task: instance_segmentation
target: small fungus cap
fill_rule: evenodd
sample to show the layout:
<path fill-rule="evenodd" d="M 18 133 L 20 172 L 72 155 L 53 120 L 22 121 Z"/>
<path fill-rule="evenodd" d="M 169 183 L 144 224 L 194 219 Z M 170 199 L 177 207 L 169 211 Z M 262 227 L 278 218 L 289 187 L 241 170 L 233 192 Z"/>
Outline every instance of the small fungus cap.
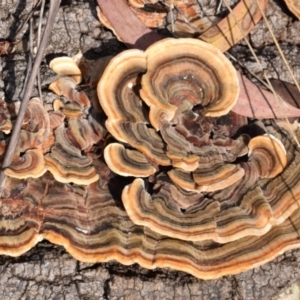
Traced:
<path fill-rule="evenodd" d="M 45 163 L 43 154 L 41 150 L 37 149 L 30 149 L 25 152 L 25 154 L 16 161 L 11 164 L 10 167 L 5 170 L 6 175 L 11 177 L 20 179 L 24 179 L 32 177 L 33 178 L 37 178 L 43 175 L 47 170 L 45 166 Z"/>
<path fill-rule="evenodd" d="M 126 149 L 122 144 L 116 143 L 112 143 L 107 146 L 104 151 L 104 157 L 107 164 L 112 171 L 120 175 L 124 176 L 147 177 L 155 173 L 156 169 L 148 162 L 146 157 L 139 151 Z"/>
<path fill-rule="evenodd" d="M 76 63 L 72 58 L 68 57 L 59 57 L 52 59 L 49 65 L 49 66 L 57 75 L 62 76 L 71 76 L 75 79 L 76 83 L 80 83 L 82 80 L 82 75 L 80 70 Z"/>
<path fill-rule="evenodd" d="M 62 125 L 56 128 L 55 135 L 56 140 L 54 145 L 51 149 L 51 152 L 45 155 L 46 169 L 50 171 L 56 180 L 63 183 L 68 183 L 72 182 L 76 184 L 84 185 L 88 185 L 99 180 L 99 175 L 94 168 L 92 158 L 81 154 L 81 150 L 87 147 L 86 143 L 89 139 L 88 136 L 89 134 L 85 128 L 83 123 L 72 120 L 69 124 L 69 128 L 66 128 Z M 81 131 L 74 128 L 80 126 L 81 126 Z"/>
<path fill-rule="evenodd" d="M 274 136 L 270 134 L 264 134 L 266 135 L 256 137 L 250 140 L 249 145 L 248 143 L 249 150 L 248 154 L 250 162 L 253 161 L 257 165 L 261 177 L 272 178 L 278 175 L 283 171 L 286 166 L 287 162 L 287 158 L 286 151 L 281 141 Z"/>

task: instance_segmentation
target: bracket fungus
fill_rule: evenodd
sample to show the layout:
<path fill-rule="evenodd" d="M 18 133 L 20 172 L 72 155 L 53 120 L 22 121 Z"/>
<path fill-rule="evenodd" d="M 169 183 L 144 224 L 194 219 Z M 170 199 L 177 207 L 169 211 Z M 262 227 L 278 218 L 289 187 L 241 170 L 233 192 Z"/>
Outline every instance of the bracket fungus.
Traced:
<path fill-rule="evenodd" d="M 127 149 L 121 144 L 117 143 L 112 143 L 105 147 L 104 152 L 105 159 L 107 164 L 111 170 L 123 176 L 147 177 L 155 173 L 156 169 L 150 164 L 145 156 L 141 152 L 133 150 Z"/>
<path fill-rule="evenodd" d="M 172 120 L 179 112 L 188 110 L 197 105 L 203 106 L 206 116 L 220 116 L 228 113 L 235 104 L 239 93 L 239 84 L 237 74 L 233 66 L 220 50 L 210 44 L 193 39 L 166 39 L 152 45 L 146 50 L 147 60 L 147 71 L 142 78 L 142 88 L 140 92 L 141 97 L 150 108 L 149 118 L 152 125 L 158 131 L 160 127 L 160 123 L 162 117 L 168 121 Z"/>
<path fill-rule="evenodd" d="M 277 169 L 277 165 L 282 167 L 281 163 L 287 163 L 292 157 L 286 157 L 286 161 L 276 164 L 274 169 L 277 174 L 265 173 L 269 169 L 273 169 L 274 165 L 267 162 L 264 167 L 260 164 L 253 163 L 253 160 L 261 160 L 261 151 L 264 155 L 270 148 L 268 137 L 262 136 L 267 142 L 266 146 L 262 143 L 259 149 L 252 150 L 251 157 L 248 162 L 242 162 L 238 165 L 244 175 L 235 183 L 209 193 L 198 193 L 184 191 L 162 176 L 162 172 L 156 175 L 154 181 L 154 186 L 148 192 L 144 181 L 138 178 L 124 188 L 122 195 L 123 204 L 131 220 L 138 225 L 145 226 L 162 235 L 182 240 L 198 242 L 208 240 L 213 240 L 219 243 L 226 243 L 240 239 L 245 236 L 260 236 L 265 234 L 275 225 L 281 224 L 297 207 L 299 201 L 292 193 L 298 194 L 298 187 L 291 193 L 284 189 L 287 194 L 278 197 L 272 191 L 276 186 L 276 192 L 283 188 L 284 183 L 293 179 L 288 168 L 294 168 L 291 165 L 283 171 Z M 278 149 L 280 155 L 284 152 L 281 142 L 275 139 L 271 139 L 276 143 L 273 149 Z M 281 136 L 285 142 L 285 146 L 291 151 L 292 147 L 291 141 Z M 186 173 L 182 176 L 183 171 L 176 170 L 185 181 L 187 176 L 192 181 L 191 177 Z M 293 149 L 294 154 L 299 157 L 298 151 Z M 269 178 L 264 180 L 261 176 Z M 262 167 L 266 171 L 261 172 Z"/>
<path fill-rule="evenodd" d="M 49 89 L 58 95 L 63 95 L 71 101 L 75 102 L 81 106 L 89 107 L 90 103 L 89 99 L 85 93 L 85 92 L 76 90 L 76 86 L 82 81 L 82 74 L 80 69 L 74 59 L 69 57 L 57 57 L 50 61 L 49 66 L 56 74 L 60 76 L 58 79 L 50 84 Z"/>
<path fill-rule="evenodd" d="M 250 140 L 248 145 L 249 149 L 248 156 L 250 157 L 250 161 L 254 162 L 259 170 L 259 173 L 261 177 L 273 178 L 282 172 L 286 166 L 287 162 L 286 151 L 281 141 L 272 135 L 265 134 L 265 135 L 256 137 Z"/>
<path fill-rule="evenodd" d="M 97 86 L 97 91 L 101 106 L 108 117 L 105 125 L 114 138 L 121 142 L 128 144 L 145 155 L 148 162 L 155 168 L 159 166 L 167 166 L 182 167 L 186 170 L 193 170 L 204 165 L 199 164 L 200 156 L 206 156 L 205 152 L 210 151 L 210 147 L 199 147 L 200 144 L 212 145 L 208 132 L 202 132 L 202 141 L 186 128 L 184 123 L 190 123 L 189 116 L 185 118 L 185 114 L 191 113 L 195 120 L 193 124 L 189 124 L 190 128 L 199 121 L 198 114 L 191 111 L 195 107 L 202 107 L 206 116 L 225 115 L 235 104 L 239 91 L 238 79 L 235 70 L 228 60 L 218 49 L 199 40 L 187 39 L 166 39 L 152 45 L 144 52 L 140 50 L 129 50 L 123 52 L 112 59 L 105 70 Z M 235 156 L 223 146 L 217 146 L 216 152 L 221 152 L 224 157 L 228 157 L 227 161 L 233 161 L 240 153 Z M 114 159 L 111 151 L 104 151 L 104 158 L 111 166 Z M 115 164 L 113 169 L 116 173 L 124 175 L 122 167 L 118 169 Z M 136 176 L 137 172 L 127 173 L 127 176 Z M 242 175 L 241 171 L 235 170 L 241 175 L 235 177 L 237 181 Z M 226 74 L 220 71 L 220 68 L 224 68 Z M 185 140 L 189 134 L 191 139 Z M 222 80 L 224 75 L 227 80 Z M 215 58 L 213 62 L 211 56 Z"/>
<path fill-rule="evenodd" d="M 50 62 L 49 66 L 57 75 L 62 76 L 72 77 L 75 81 L 77 84 L 81 82 L 82 78 L 81 72 L 75 61 L 72 58 L 64 56 L 63 57 L 59 57 L 55 58 Z"/>
<path fill-rule="evenodd" d="M 196 242 L 168 237 L 155 232 L 146 226 L 136 225 L 131 221 L 121 205 L 117 191 L 122 190 L 126 183 L 114 176 L 104 164 L 94 159 L 93 163 L 99 175 L 98 181 L 85 187 L 86 193 L 77 193 L 66 184 L 56 182 L 49 172 L 39 178 L 26 180 L 11 179 L 5 182 L 4 196 L 0 212 L 2 230 L 0 234 L 0 253 L 16 257 L 27 251 L 43 238 L 65 247 L 67 251 L 77 259 L 86 262 L 101 262 L 116 260 L 126 265 L 137 263 L 146 268 L 169 268 L 186 272 L 203 279 L 212 279 L 231 274 L 235 274 L 256 267 L 273 259 L 283 252 L 300 246 L 297 229 L 300 228 L 300 213 L 299 204 L 300 186 L 294 183 L 300 181 L 300 172 L 292 172 L 299 165 L 300 153 L 285 132 L 279 136 L 287 151 L 287 167 L 280 175 L 273 178 L 266 178 L 259 182 L 259 186 L 268 200 L 264 204 L 261 197 L 252 197 L 254 177 L 249 171 L 243 183 L 231 187 L 231 191 L 221 191 L 222 195 L 212 194 L 199 204 L 199 194 L 178 190 L 165 175 L 157 177 L 157 182 L 153 188 L 154 192 L 162 191 L 161 201 L 167 201 L 170 209 L 175 203 L 186 210 L 189 214 L 193 214 L 196 208 L 200 207 L 208 213 L 207 219 L 214 213 L 220 211 L 225 212 L 217 218 L 221 231 L 231 222 L 225 237 L 241 229 L 240 239 L 231 242 L 221 243 L 212 242 L 209 235 L 206 241 Z M 259 210 L 265 211 L 265 219 L 269 217 L 267 207 L 276 207 L 277 212 L 288 212 L 284 219 L 261 236 L 251 236 L 256 231 L 252 226 L 249 216 Z M 184 225 L 176 227 L 172 218 L 176 214 L 172 212 L 165 218 L 170 222 L 169 226 L 174 232 L 177 227 L 181 231 L 185 229 Z M 237 204 L 240 202 L 240 209 L 230 201 L 237 192 L 237 188 L 242 192 Z M 208 224 L 203 230 L 214 235 L 214 224 Z M 146 216 L 156 221 L 161 218 L 154 213 Z M 159 203 L 150 204 L 157 207 L 157 211 L 164 212 Z M 183 221 L 188 226 L 196 225 L 187 218 Z M 216 204 L 212 203 L 214 196 L 223 200 Z M 248 225 L 241 228 L 242 220 L 249 220 Z"/>
<path fill-rule="evenodd" d="M 68 183 L 72 182 L 77 184 L 86 185 L 90 184 L 98 180 L 99 176 L 96 172 L 90 157 L 82 155 L 82 151 L 95 142 L 91 136 L 91 129 L 87 123 L 76 118 L 75 120 L 69 120 L 68 126 L 70 127 L 66 128 L 62 125 L 56 128 L 55 133 L 55 143 L 50 152 L 45 157 L 46 167 L 53 175 L 58 182 Z"/>
<path fill-rule="evenodd" d="M 49 116 L 42 103 L 39 98 L 34 98 L 30 99 L 25 114 L 22 126 L 22 129 L 35 134 L 37 138 L 38 139 L 39 139 L 41 143 L 49 135 L 50 131 L 50 121 Z"/>
<path fill-rule="evenodd" d="M 55 111 L 47 112 L 34 99 L 30 104 L 23 126 L 15 160 L 5 172 L 9 177 L 5 184 L 0 209 L 0 253 L 16 256 L 27 251 L 43 238 L 63 246 L 76 258 L 85 262 L 103 262 L 114 259 L 126 265 L 136 263 L 146 268 L 166 267 L 187 272 L 199 278 L 210 279 L 241 272 L 265 263 L 284 251 L 300 246 L 298 231 L 300 227 L 300 172 L 296 171 L 300 162 L 300 153 L 288 132 L 271 125 L 266 127 L 267 135 L 253 134 L 246 118 L 230 112 L 237 99 L 239 88 L 235 70 L 227 59 L 216 48 L 198 40 L 184 39 L 167 39 L 154 44 L 145 51 L 133 50 L 123 52 L 110 61 L 97 87 L 100 104 L 107 117 L 106 126 L 115 142 L 110 143 L 111 135 L 102 143 L 103 129 L 91 111 L 83 111 L 86 105 L 73 99 L 69 104 L 54 102 Z M 75 68 L 74 74 L 60 70 L 63 85 L 74 88 L 76 82 L 67 75 L 79 74 Z M 95 145 L 103 150 L 105 163 L 91 150 Z M 299 128 L 294 133 L 300 138 Z M 73 97 L 73 91 L 66 96 Z"/>
<path fill-rule="evenodd" d="M 17 161 L 13 161 L 9 168 L 5 169 L 5 174 L 8 176 L 21 179 L 26 178 L 32 177 L 33 178 L 37 178 L 43 175 L 47 170 L 45 166 L 45 163 L 44 156 L 41 150 L 37 149 L 30 149 L 25 152 L 23 156 L 20 157 Z"/>
<path fill-rule="evenodd" d="M 234 117 L 230 110 L 235 105 L 239 91 L 238 77 L 234 68 L 221 52 L 213 46 L 194 39 L 165 39 L 154 44 L 145 51 L 135 50 L 127 50 L 111 60 L 100 79 L 97 89 L 100 104 L 107 116 L 106 128 L 119 143 L 109 144 L 104 151 L 104 158 L 112 171 L 122 176 L 138 177 L 122 191 L 122 201 L 130 218 L 135 224 L 146 227 L 160 234 L 182 240 L 198 242 L 209 239 L 219 243 L 225 243 L 240 239 L 246 235 L 259 236 L 265 234 L 276 224 L 280 224 L 293 209 L 287 213 L 276 210 L 278 203 L 273 205 L 261 185 L 263 178 L 276 178 L 284 169 L 287 163 L 287 156 L 283 145 L 279 139 L 268 136 L 259 136 L 252 138 L 245 132 L 238 133 L 239 126 L 247 127 L 246 119 Z M 174 192 L 180 198 L 193 199 L 190 206 L 174 200 Z M 161 174 L 167 174 L 169 179 L 156 190 Z"/>
<path fill-rule="evenodd" d="M 86 94 L 82 91 L 77 91 L 76 88 L 77 84 L 74 78 L 67 76 L 62 76 L 64 77 L 59 77 L 56 81 L 51 83 L 49 87 L 50 91 L 51 90 L 58 95 L 62 95 L 64 96 L 70 100 L 75 102 L 82 106 L 90 107 L 90 102 Z"/>
<path fill-rule="evenodd" d="M 67 117 L 64 124 L 62 115 L 57 112 L 50 119 L 50 125 L 55 135 L 55 143 L 45 156 L 46 166 L 50 171 L 37 178 L 18 179 L 9 177 L 5 183 L 0 215 L 0 222 L 3 229 L 0 233 L 0 253 L 17 256 L 27 251 L 43 238 L 65 247 L 67 251 L 77 259 L 86 262 L 103 262 L 114 259 L 126 265 L 136 263 L 150 269 L 166 267 L 186 272 L 203 279 L 211 279 L 226 275 L 238 273 L 260 265 L 272 259 L 284 251 L 300 246 L 297 230 L 300 226 L 299 200 L 300 196 L 300 173 L 295 171 L 300 163 L 300 154 L 292 139 L 286 131 L 279 132 L 272 126 L 266 127 L 271 136 L 259 136 L 251 138 L 245 133 L 240 133 L 240 127 L 248 127 L 244 118 L 231 113 L 218 117 L 206 117 L 200 104 L 179 113 L 171 120 L 163 123 L 158 132 L 151 126 L 148 117 L 149 110 L 133 86 L 129 90 L 127 80 L 119 79 L 115 95 L 111 94 L 117 106 L 122 105 L 123 109 L 118 111 L 114 106 L 103 109 L 108 113 L 108 122 L 115 123 L 109 113 L 117 111 L 116 123 L 122 124 L 122 138 L 129 141 L 109 143 L 104 150 L 107 165 L 97 158 L 89 157 L 89 149 L 102 138 L 101 133 L 94 131 L 93 122 L 81 117 Z M 222 168 L 226 165 L 243 173 L 240 179 L 224 187 L 209 192 L 189 191 L 182 188 L 171 180 L 167 172 L 181 172 L 196 182 L 215 179 L 209 175 L 210 169 L 221 169 L 217 176 L 229 178 Z M 131 145 L 131 139 L 139 139 L 131 136 L 126 130 L 140 123 L 144 131 L 152 136 L 147 138 L 150 144 L 158 137 L 161 144 L 161 153 L 171 162 L 166 166 L 162 166 L 142 151 Z M 199 168 L 187 171 L 172 164 L 176 153 L 176 164 L 179 156 L 186 148 L 198 157 L 199 166 L 206 166 L 206 177 L 201 177 Z M 129 91 L 134 95 L 135 110 L 130 110 L 130 103 L 122 97 Z M 189 144 L 176 145 L 164 140 L 176 135 L 180 144 L 181 136 Z M 135 172 L 136 179 L 125 179 L 113 172 L 129 177 Z M 280 153 L 281 161 L 271 155 L 274 151 Z M 175 128 L 175 132 L 161 133 L 169 128 Z M 280 162 L 287 165 L 281 169 L 276 168 Z M 295 134 L 300 137 L 298 129 Z M 139 130 L 136 134 L 142 136 Z"/>
<path fill-rule="evenodd" d="M 38 98 L 31 98 L 26 109 L 22 125 L 22 129 L 20 132 L 19 138 L 11 165 L 4 171 L 7 176 L 21 179 L 30 177 L 35 178 L 42 176 L 47 171 L 45 167 L 43 143 L 47 140 L 50 134 L 50 119 L 47 112 Z"/>

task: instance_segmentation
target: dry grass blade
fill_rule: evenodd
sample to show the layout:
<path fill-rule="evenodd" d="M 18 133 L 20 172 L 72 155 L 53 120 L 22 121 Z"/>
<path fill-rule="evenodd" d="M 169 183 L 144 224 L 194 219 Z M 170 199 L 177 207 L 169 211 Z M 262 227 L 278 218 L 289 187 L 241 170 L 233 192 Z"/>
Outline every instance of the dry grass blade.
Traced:
<path fill-rule="evenodd" d="M 41 0 L 37 1 L 34 5 L 34 7 L 33 7 L 31 12 L 29 13 L 24 21 L 20 26 L 17 31 L 17 32 L 21 32 L 27 23 L 31 18 L 33 14 L 37 8 L 40 4 Z M 19 42 L 15 40 L 12 42 L 16 43 Z"/>
<path fill-rule="evenodd" d="M 227 0 L 224 0 L 224 3 L 232 15 L 235 20 L 237 25 L 243 36 L 243 38 L 256 61 L 259 67 L 263 73 L 264 79 L 266 80 L 268 87 L 275 97 L 283 112 L 284 112 L 284 101 L 281 98 L 275 91 L 268 78 L 264 73 L 263 71 L 263 67 L 253 49 L 243 30 L 241 25 L 239 23 L 236 16 L 232 10 Z M 268 28 L 271 33 L 278 48 L 279 49 L 281 48 L 280 47 L 273 33 L 271 28 L 267 22 L 268 22 L 264 13 L 260 5 L 258 0 L 256 0 L 256 2 L 262 15 L 263 16 Z M 285 113 L 284 113 L 285 119 L 288 125 L 289 131 L 291 135 L 294 139 L 300 148 L 300 144 Z M 290 69 L 284 55 L 283 55 L 285 63 L 287 64 L 289 71 Z M 280 53 L 283 54 L 281 50 L 280 51 Z"/>
<path fill-rule="evenodd" d="M 20 99 L 21 97 L 22 99 L 25 92 L 27 84 L 32 68 L 33 54 L 32 56 L 33 50 L 33 22 L 32 17 L 29 22 L 29 51 L 27 64 L 26 73 L 25 77 L 24 84 L 22 91 L 20 95 Z"/>
<path fill-rule="evenodd" d="M 174 35 L 175 30 L 174 27 L 174 16 L 173 11 L 174 7 L 173 3 L 171 4 L 170 4 L 169 8 L 171 20 L 171 26 L 172 34 Z"/>
<path fill-rule="evenodd" d="M 41 38 L 42 18 L 43 19 L 45 4 L 45 0 L 42 0 L 40 12 L 39 22 L 38 29 L 37 46 L 38 47 L 39 47 Z M 39 96 L 41 100 L 42 101 L 43 101 L 41 87 L 41 79 L 40 70 L 38 70 L 37 79 L 37 84 L 38 88 Z"/>
<path fill-rule="evenodd" d="M 18 116 L 13 129 L 9 144 L 6 151 L 1 170 L 0 177 L 0 197 L 1 197 L 4 184 L 5 178 L 4 170 L 11 164 L 12 159 L 17 143 L 21 127 L 25 113 L 26 108 L 32 91 L 37 74 L 43 55 L 46 46 L 57 14 L 60 3 L 60 0 L 51 0 L 50 5 L 48 18 L 38 51 L 35 59 L 29 79 L 27 83 L 24 95 L 22 101 Z"/>
<path fill-rule="evenodd" d="M 284 54 L 281 49 L 279 44 L 275 36 L 267 19 L 266 16 L 262 10 L 260 4 L 259 5 L 259 1 L 256 0 L 257 3 L 262 15 L 266 25 L 267 26 L 270 33 L 277 48 L 279 52 L 281 57 L 285 64 L 294 82 L 294 83 L 297 87 L 300 93 L 300 87 L 297 81 L 289 64 Z"/>

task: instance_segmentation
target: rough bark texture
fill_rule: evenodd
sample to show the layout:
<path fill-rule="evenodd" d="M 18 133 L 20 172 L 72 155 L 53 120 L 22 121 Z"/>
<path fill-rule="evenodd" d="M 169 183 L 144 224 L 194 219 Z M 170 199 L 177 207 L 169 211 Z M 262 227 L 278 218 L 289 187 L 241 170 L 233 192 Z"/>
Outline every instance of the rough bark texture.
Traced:
<path fill-rule="evenodd" d="M 299 264 L 300 260 L 300 251 L 288 252 L 274 261 L 263 266 L 235 276 L 224 277 L 218 280 L 210 281 L 202 281 L 184 273 L 160 269 L 152 271 L 141 268 L 137 265 L 129 266 L 123 266 L 115 262 L 94 264 L 87 264 L 76 261 L 60 247 L 54 246 L 46 242 L 42 242 L 28 253 L 19 258 L 1 257 L 0 262 L 1 277 L 0 282 L 0 299 L 86 299 L 90 300 L 95 299 L 190 299 L 214 300 L 225 299 L 231 300 L 246 299 L 270 299 L 300 278 Z"/>
<path fill-rule="evenodd" d="M 86 264 L 76 261 L 62 248 L 42 241 L 38 246 L 19 258 L 0 256 L 0 299 L 172 299 L 272 299 L 282 291 L 300 279 L 300 250 L 289 251 L 266 265 L 235 276 L 229 276 L 213 281 L 201 281 L 187 274 L 164 269 L 146 270 L 137 265 L 125 266 L 114 262 L 93 264 Z M 96 16 L 95 1 L 62 1 L 62 3 L 46 53 L 45 59 L 41 67 L 42 83 L 45 98 L 50 97 L 47 87 L 53 76 L 47 65 L 47 60 L 57 54 L 75 55 L 80 49 L 91 60 L 102 56 L 115 54 L 126 48 L 113 37 L 110 32 L 102 28 Z M 18 42 L 16 53 L 0 58 L 0 99 L 4 94 L 7 101 L 19 100 L 27 67 L 28 53 L 28 26 L 17 32 L 21 20 L 29 13 L 33 1 L 5 0 L 0 3 L 0 38 Z M 278 38 L 282 43 L 283 50 L 290 62 L 298 80 L 300 79 L 299 56 L 299 34 L 300 22 L 295 20 L 281 1 L 271 1 L 267 13 Z M 264 24 L 260 23 L 250 35 L 250 40 L 256 49 L 269 77 L 279 74 L 281 79 L 290 81 L 290 77 L 278 56 Z M 261 75 L 246 46 L 242 43 L 230 50 L 231 54 L 246 65 L 253 72 Z M 34 32 L 36 33 L 38 12 L 34 16 Z"/>

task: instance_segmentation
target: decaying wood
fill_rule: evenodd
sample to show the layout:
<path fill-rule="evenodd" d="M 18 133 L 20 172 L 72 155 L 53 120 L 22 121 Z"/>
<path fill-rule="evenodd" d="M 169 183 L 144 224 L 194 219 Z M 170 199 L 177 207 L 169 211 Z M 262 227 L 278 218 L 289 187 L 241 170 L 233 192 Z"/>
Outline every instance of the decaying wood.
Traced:
<path fill-rule="evenodd" d="M 287 284 L 293 267 L 295 278 L 297 274 L 297 254 L 287 254 L 279 259 L 281 267 L 274 267 L 274 264 L 269 264 L 259 270 L 247 272 L 238 276 L 222 278 L 218 282 L 214 281 L 203 283 L 185 274 L 164 270 L 149 271 L 143 270 L 137 266 L 125 267 L 112 263 L 94 265 L 79 263 L 63 252 L 61 248 L 43 243 L 26 255 L 16 260 L 9 258 L 2 259 L 3 266 L 2 275 L 10 277 L 10 282 L 23 287 L 15 290 L 8 285 L 3 293 L 4 297 L 10 292 L 14 292 L 16 299 L 25 294 L 34 297 L 48 293 L 50 298 L 60 294 L 72 295 L 74 299 L 84 298 L 89 299 L 101 298 L 106 299 L 116 297 L 127 297 L 151 299 L 157 297 L 162 298 L 195 298 L 210 299 L 215 296 L 221 299 L 231 298 L 242 299 L 253 299 L 270 298 L 278 287 Z M 56 291 L 58 283 L 62 282 L 60 291 Z M 53 252 L 46 252 L 49 246 Z M 175 282 L 177 283 L 177 288 L 172 288 Z M 270 281 L 270 276 L 275 279 Z M 17 275 L 11 277 L 12 273 Z M 9 264 L 4 263 L 5 259 Z M 28 273 L 30 269 L 34 270 Z"/>

